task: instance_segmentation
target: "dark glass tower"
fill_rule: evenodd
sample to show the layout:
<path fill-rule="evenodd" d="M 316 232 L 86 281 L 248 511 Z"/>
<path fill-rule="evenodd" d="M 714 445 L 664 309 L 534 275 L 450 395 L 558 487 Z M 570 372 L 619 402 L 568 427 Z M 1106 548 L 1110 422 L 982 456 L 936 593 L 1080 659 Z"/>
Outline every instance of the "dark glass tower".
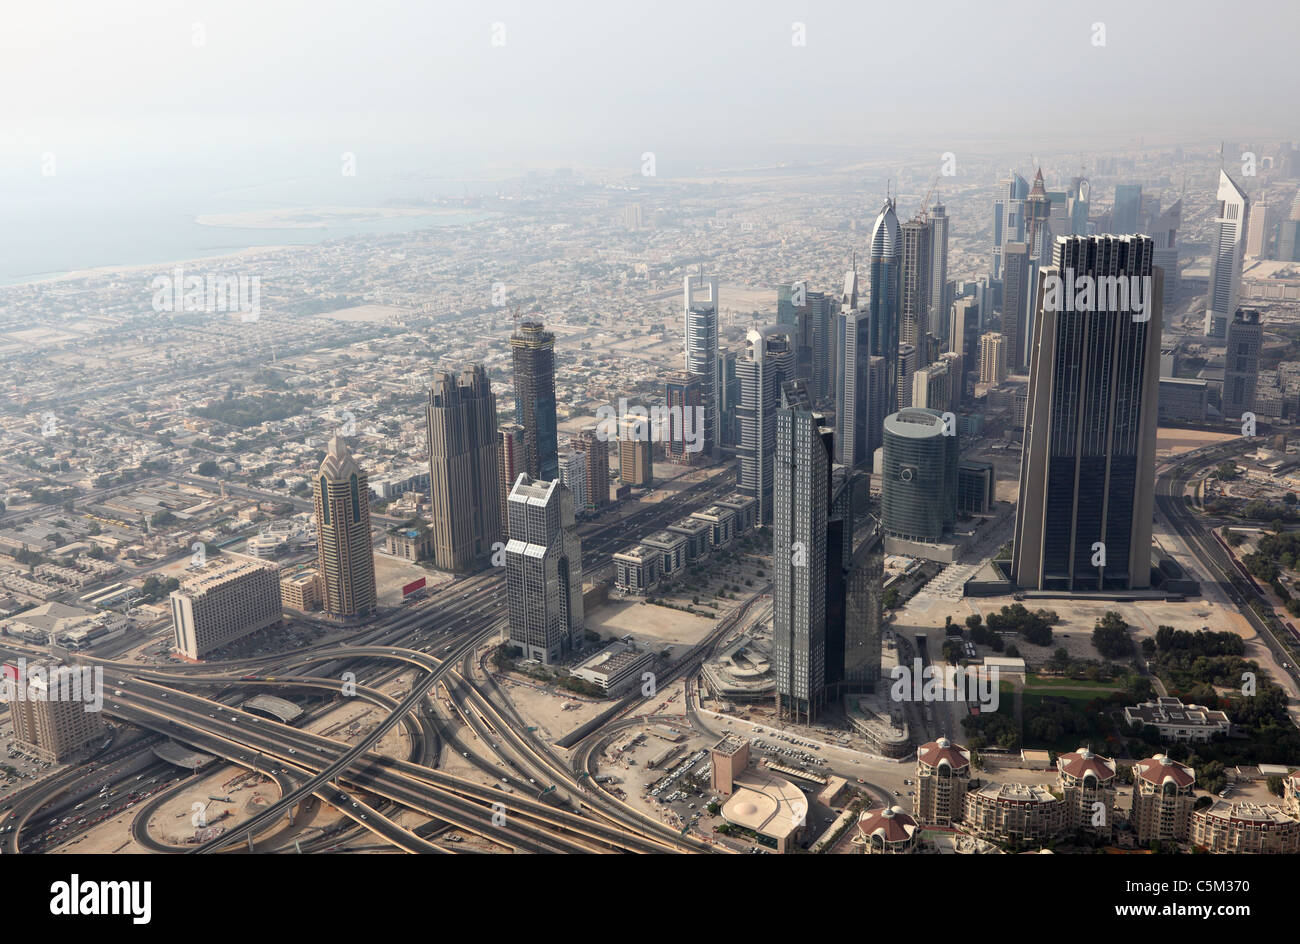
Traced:
<path fill-rule="evenodd" d="M 1012 580 L 1023 588 L 1066 591 L 1149 588 L 1162 306 L 1162 270 L 1152 265 L 1153 243 L 1145 236 L 1057 237 L 1052 265 L 1039 273 L 1014 542 Z M 1148 278 L 1148 320 L 1134 320 L 1132 300 L 1109 295 L 1102 304 L 1104 280 Z M 1092 305 L 1049 307 L 1048 279 L 1061 278 L 1068 289 L 1081 275 L 1097 286 Z"/>
<path fill-rule="evenodd" d="M 559 477 L 554 358 L 554 334 L 544 331 L 541 321 L 528 320 L 521 323 L 511 339 L 513 355 L 517 421 L 525 430 L 526 469 L 530 477 L 549 481 Z"/>

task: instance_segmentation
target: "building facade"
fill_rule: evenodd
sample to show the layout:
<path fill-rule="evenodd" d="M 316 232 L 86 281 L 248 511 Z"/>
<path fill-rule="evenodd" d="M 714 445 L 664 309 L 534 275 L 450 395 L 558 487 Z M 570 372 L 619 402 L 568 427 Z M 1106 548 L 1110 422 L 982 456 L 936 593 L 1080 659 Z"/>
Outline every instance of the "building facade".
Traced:
<path fill-rule="evenodd" d="M 436 371 L 426 404 L 426 425 L 430 456 L 430 533 L 433 561 L 438 568 L 456 572 L 471 570 L 488 555 L 501 538 L 498 436 L 496 425 L 496 401 L 485 369 L 475 364 L 455 375 L 448 371 Z"/>
<path fill-rule="evenodd" d="M 539 481 L 522 474 L 515 482 L 509 499 L 510 539 L 505 548 L 506 581 L 510 640 L 526 657 L 550 665 L 583 645 L 584 624 L 581 543 L 577 533 L 572 496 L 559 480 Z"/>
<path fill-rule="evenodd" d="M 376 587 L 369 513 L 367 477 L 340 438 L 336 437 L 330 441 L 328 450 L 313 484 L 317 539 L 317 568 L 322 577 L 324 613 L 339 618 L 355 618 L 372 614 L 376 606 Z"/>

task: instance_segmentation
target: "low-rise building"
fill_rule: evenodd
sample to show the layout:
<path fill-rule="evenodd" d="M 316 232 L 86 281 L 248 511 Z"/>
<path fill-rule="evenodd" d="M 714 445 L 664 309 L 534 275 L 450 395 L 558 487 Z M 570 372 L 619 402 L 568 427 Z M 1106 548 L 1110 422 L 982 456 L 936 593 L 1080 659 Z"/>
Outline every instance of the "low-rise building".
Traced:
<path fill-rule="evenodd" d="M 659 572 L 661 577 L 669 577 L 686 564 L 687 537 L 683 534 L 667 530 L 662 530 L 642 539 L 642 545 L 660 552 Z"/>
<path fill-rule="evenodd" d="M 658 583 L 660 575 L 661 552 L 643 544 L 639 544 L 614 554 L 615 576 L 614 584 L 616 589 L 626 593 L 637 594 L 645 594 Z"/>
<path fill-rule="evenodd" d="M 1152 701 L 1124 708 L 1126 723 L 1131 726 L 1154 727 L 1163 741 L 1200 742 L 1208 741 L 1217 734 L 1231 734 L 1231 724 L 1225 712 L 1193 704 L 1185 705 L 1177 698 L 1164 696 Z"/>
<path fill-rule="evenodd" d="M 978 790 L 966 792 L 963 811 L 964 829 L 981 838 L 1006 843 L 1041 843 L 1059 837 L 1068 830 L 1065 803 L 1042 785 L 1013 783 L 987 783 Z"/>
<path fill-rule="evenodd" d="M 642 676 L 654 663 L 654 654 L 647 651 L 639 651 L 632 646 L 621 642 L 615 642 L 606 647 L 572 671 L 572 675 L 597 687 L 607 696 L 615 696 L 623 693 L 642 681 Z"/>

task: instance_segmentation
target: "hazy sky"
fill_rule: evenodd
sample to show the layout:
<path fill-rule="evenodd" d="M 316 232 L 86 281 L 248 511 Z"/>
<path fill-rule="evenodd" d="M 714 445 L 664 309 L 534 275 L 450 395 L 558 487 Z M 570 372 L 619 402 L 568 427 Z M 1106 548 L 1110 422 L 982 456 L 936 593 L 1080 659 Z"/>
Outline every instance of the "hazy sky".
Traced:
<path fill-rule="evenodd" d="M 1039 148 L 1093 141 L 1101 147 L 1133 140 L 1276 139 L 1295 135 L 1300 15 L 1294 0 L 1260 0 L 1246 4 L 1184 0 L 921 2 L 632 2 L 430 3 L 243 0 L 198 3 L 41 1 L 6 5 L 0 37 L 0 84 L 5 90 L 0 136 L 0 172 L 30 173 L 48 151 L 65 167 L 185 163 L 298 162 L 305 172 L 337 165 L 340 152 L 355 152 L 360 166 L 425 167 L 480 161 L 638 162 L 641 151 L 656 151 L 662 171 L 678 161 L 797 159 L 820 143 L 955 148 L 977 139 Z M 1104 23 L 1106 46 L 1093 46 L 1093 23 Z M 792 44 L 794 23 L 806 25 L 806 46 Z M 492 45 L 497 23 L 504 27 L 504 45 Z"/>

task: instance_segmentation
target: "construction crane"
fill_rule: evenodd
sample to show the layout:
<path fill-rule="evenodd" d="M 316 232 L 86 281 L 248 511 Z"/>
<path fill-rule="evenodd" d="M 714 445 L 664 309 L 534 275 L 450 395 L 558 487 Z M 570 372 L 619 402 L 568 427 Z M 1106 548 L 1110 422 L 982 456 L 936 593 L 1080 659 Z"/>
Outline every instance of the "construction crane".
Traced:
<path fill-rule="evenodd" d="M 924 224 L 929 221 L 929 212 L 931 199 L 936 191 L 941 176 L 937 174 L 932 184 L 922 202 L 921 208 L 915 218 Z"/>

